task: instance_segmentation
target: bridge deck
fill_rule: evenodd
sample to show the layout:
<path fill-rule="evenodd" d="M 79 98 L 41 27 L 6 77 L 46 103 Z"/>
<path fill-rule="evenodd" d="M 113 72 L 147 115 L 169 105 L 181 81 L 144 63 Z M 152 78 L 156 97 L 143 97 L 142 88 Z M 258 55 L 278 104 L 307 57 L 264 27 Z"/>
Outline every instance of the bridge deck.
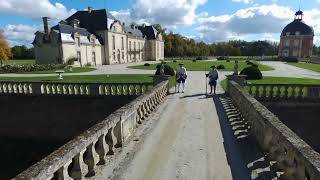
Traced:
<path fill-rule="evenodd" d="M 203 72 L 190 72 L 185 94 L 174 94 L 169 96 L 167 102 L 154 114 L 155 123 L 148 134 L 142 139 L 135 149 L 136 151 L 128 161 L 123 160 L 121 168 L 111 171 L 107 168 L 103 169 L 94 179 L 106 179 L 106 177 L 111 179 L 150 180 L 176 179 L 187 180 L 200 179 L 198 180 L 211 179 L 221 180 L 238 179 L 250 179 L 248 171 L 242 159 L 234 138 L 232 130 L 227 130 L 227 121 L 221 114 L 222 108 L 218 101 L 219 97 L 205 96 L 205 80 Z M 217 93 L 223 93 L 222 89 L 219 85 Z"/>

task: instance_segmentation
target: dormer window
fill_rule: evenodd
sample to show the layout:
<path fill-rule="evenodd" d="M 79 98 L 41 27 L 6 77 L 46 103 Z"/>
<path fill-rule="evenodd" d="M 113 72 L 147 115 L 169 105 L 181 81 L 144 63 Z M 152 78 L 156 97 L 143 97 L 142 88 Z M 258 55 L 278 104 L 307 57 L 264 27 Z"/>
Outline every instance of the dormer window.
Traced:
<path fill-rule="evenodd" d="M 290 34 L 290 32 L 286 32 L 286 36 L 289 36 Z"/>
<path fill-rule="evenodd" d="M 92 37 L 91 42 L 93 47 L 95 47 L 95 39 L 93 38 Z"/>
<path fill-rule="evenodd" d="M 296 30 L 295 35 L 299 36 L 297 35 L 300 35 L 300 31 L 297 31 Z"/>

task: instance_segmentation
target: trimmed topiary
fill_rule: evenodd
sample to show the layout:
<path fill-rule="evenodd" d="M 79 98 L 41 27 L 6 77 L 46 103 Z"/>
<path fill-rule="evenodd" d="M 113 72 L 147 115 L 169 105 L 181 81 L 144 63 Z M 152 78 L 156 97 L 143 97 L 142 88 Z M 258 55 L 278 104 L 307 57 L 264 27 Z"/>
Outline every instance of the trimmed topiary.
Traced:
<path fill-rule="evenodd" d="M 217 68 L 218 69 L 220 70 L 225 69 L 225 66 L 223 65 L 218 65 Z"/>
<path fill-rule="evenodd" d="M 244 68 L 240 73 L 241 75 L 245 75 L 248 77 L 245 79 L 250 80 L 259 80 L 263 78 L 261 77 L 263 77 L 261 72 L 259 68 L 255 66 L 251 66 Z"/>
<path fill-rule="evenodd" d="M 178 62 L 176 61 L 178 60 L 173 60 L 174 63 Z"/>
<path fill-rule="evenodd" d="M 286 57 L 281 59 L 283 60 L 281 61 L 288 62 L 292 62 L 296 63 L 299 62 L 297 58 L 293 57 Z"/>
<path fill-rule="evenodd" d="M 193 62 L 197 62 L 197 60 L 192 60 Z"/>
<path fill-rule="evenodd" d="M 220 61 L 225 60 L 225 58 L 221 56 L 222 57 L 219 57 L 216 59 Z"/>
<path fill-rule="evenodd" d="M 164 64 L 164 71 L 165 75 L 174 76 L 175 76 L 175 72 L 173 68 L 170 66 L 166 64 Z M 160 75 L 160 69 L 161 65 L 159 65 L 161 64 L 157 65 L 156 70 L 157 68 L 156 72 L 156 75 Z"/>
<path fill-rule="evenodd" d="M 145 63 L 144 66 L 150 66 L 150 64 L 149 63 Z"/>

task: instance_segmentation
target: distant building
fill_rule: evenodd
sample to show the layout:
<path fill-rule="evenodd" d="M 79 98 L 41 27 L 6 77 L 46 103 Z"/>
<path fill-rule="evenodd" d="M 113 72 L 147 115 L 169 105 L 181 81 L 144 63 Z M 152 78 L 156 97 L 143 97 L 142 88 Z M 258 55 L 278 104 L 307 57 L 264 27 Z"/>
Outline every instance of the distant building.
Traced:
<path fill-rule="evenodd" d="M 279 57 L 286 57 L 303 58 L 307 58 L 312 56 L 313 42 L 314 33 L 313 28 L 309 26 L 303 22 L 303 12 L 300 10 L 296 12 L 294 21 L 287 25 L 283 30 L 281 34 L 280 40 L 279 51 Z"/>
<path fill-rule="evenodd" d="M 60 21 L 56 26 L 50 28 L 50 17 L 43 17 L 44 28 L 44 32 L 39 31 L 35 33 L 35 38 L 33 44 L 35 48 L 36 63 L 42 64 L 53 63 L 65 63 L 71 58 L 76 59 L 75 65 L 82 66 L 89 64 L 94 65 L 117 64 L 135 62 L 139 62 L 149 60 L 156 61 L 164 59 L 164 42 L 161 34 L 152 26 L 131 24 L 128 26 L 118 20 L 104 9 L 98 10 L 93 10 L 90 6 L 87 11 L 78 11 L 64 21 Z"/>

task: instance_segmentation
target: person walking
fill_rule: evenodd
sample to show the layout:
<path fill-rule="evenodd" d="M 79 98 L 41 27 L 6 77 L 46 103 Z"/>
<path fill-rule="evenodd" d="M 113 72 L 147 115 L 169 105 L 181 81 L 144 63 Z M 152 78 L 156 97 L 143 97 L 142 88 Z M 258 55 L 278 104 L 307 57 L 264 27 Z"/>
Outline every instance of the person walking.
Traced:
<path fill-rule="evenodd" d="M 216 68 L 217 67 L 213 65 L 212 67 L 211 65 L 211 69 L 209 73 L 205 75 L 207 76 L 205 77 L 209 77 L 209 81 L 210 89 L 211 89 L 210 93 L 211 95 L 213 90 L 214 90 L 214 94 L 216 94 L 216 91 L 217 81 L 219 77 L 218 72 Z"/>
<path fill-rule="evenodd" d="M 176 89 L 177 89 L 179 94 L 180 90 L 180 86 L 182 83 L 182 93 L 184 93 L 186 78 L 187 80 L 187 72 L 186 68 L 185 68 L 183 63 L 181 63 L 180 62 L 179 67 L 176 72 L 176 79 L 177 85 Z"/>

